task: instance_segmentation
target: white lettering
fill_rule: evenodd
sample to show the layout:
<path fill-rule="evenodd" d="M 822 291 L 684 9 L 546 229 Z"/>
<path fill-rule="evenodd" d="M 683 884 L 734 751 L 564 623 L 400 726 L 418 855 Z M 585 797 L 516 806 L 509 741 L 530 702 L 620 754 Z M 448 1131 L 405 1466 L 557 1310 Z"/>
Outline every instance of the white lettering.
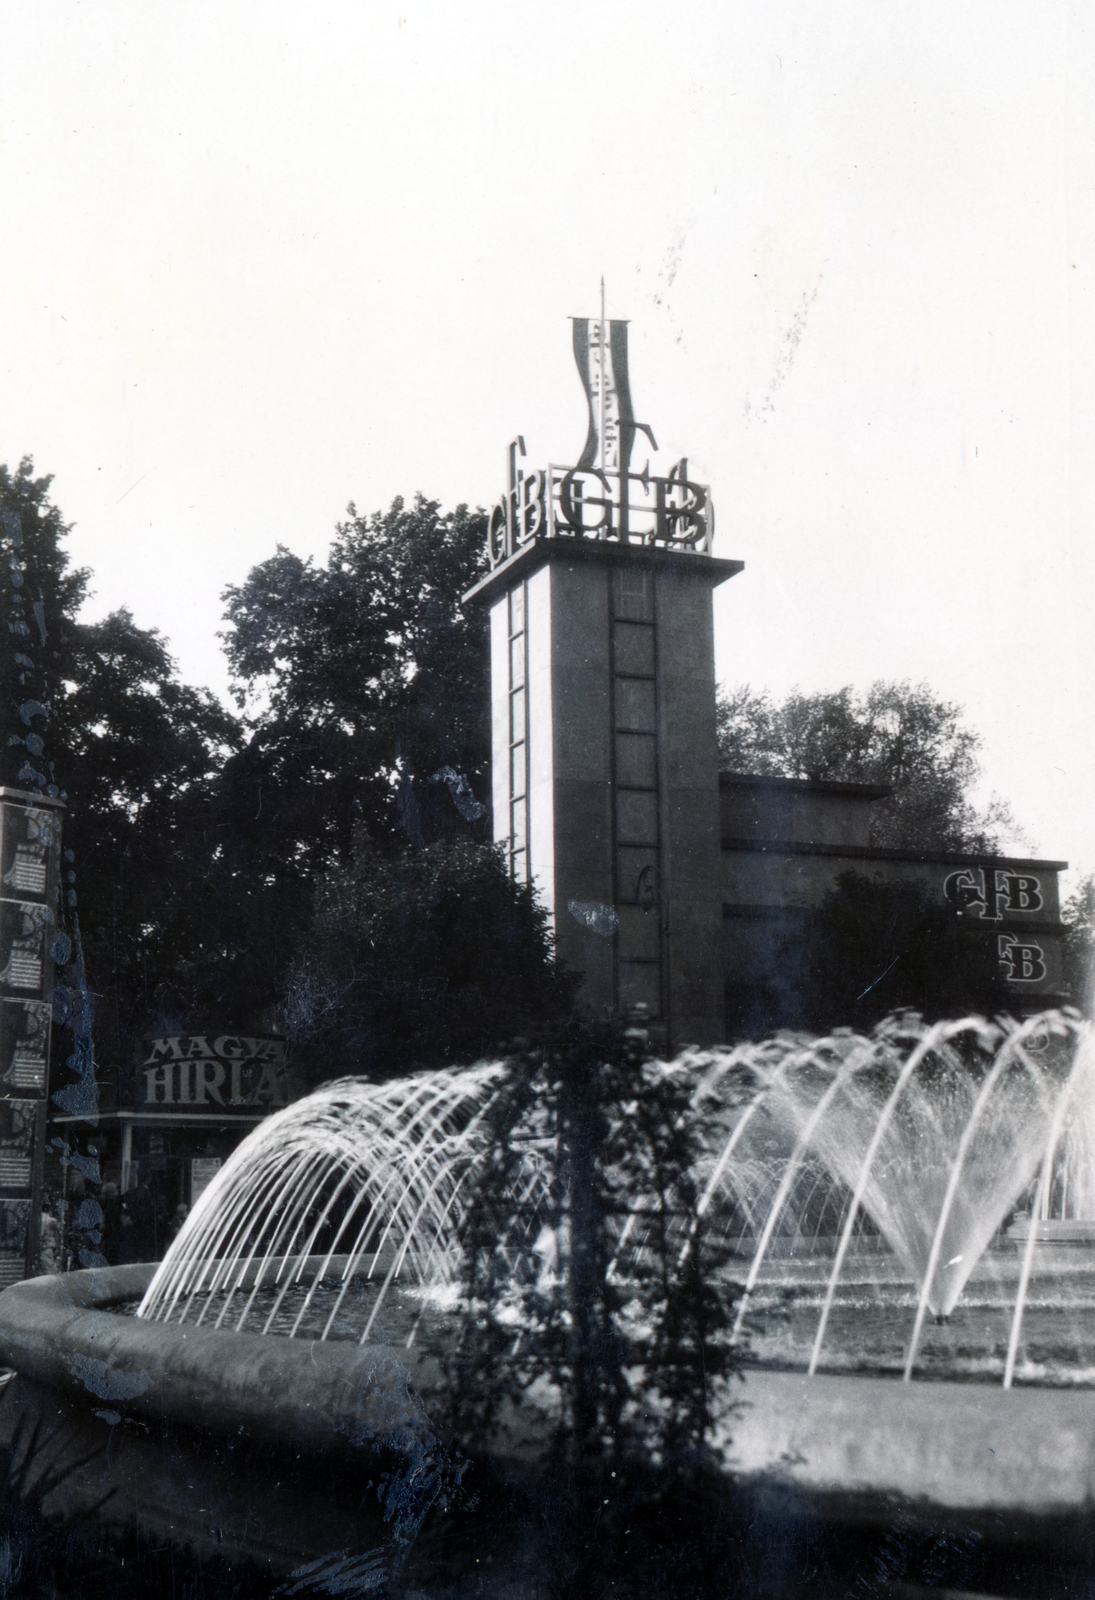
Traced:
<path fill-rule="evenodd" d="M 145 1104 L 174 1104 L 173 1083 L 174 1070 L 171 1062 L 160 1066 L 145 1071 L 146 1083 Z M 162 1097 L 157 1094 L 157 1090 L 162 1090 Z"/>
<path fill-rule="evenodd" d="M 220 1089 L 225 1080 L 225 1067 L 221 1062 L 213 1060 L 195 1062 L 192 1069 L 195 1075 L 195 1098 L 197 1103 L 206 1103 L 207 1095 L 218 1104 L 224 1104 Z"/>
<path fill-rule="evenodd" d="M 286 1074 L 278 1070 L 277 1064 L 271 1060 L 263 1063 L 262 1077 L 249 1098 L 252 1103 L 268 1100 L 273 1105 L 284 1105 L 288 1103 L 288 1086 Z"/>
<path fill-rule="evenodd" d="M 181 1041 L 178 1037 L 158 1039 L 151 1041 L 151 1051 L 144 1065 L 152 1065 L 159 1057 L 168 1056 L 174 1060 L 181 1059 L 183 1054 L 181 1047 Z"/>

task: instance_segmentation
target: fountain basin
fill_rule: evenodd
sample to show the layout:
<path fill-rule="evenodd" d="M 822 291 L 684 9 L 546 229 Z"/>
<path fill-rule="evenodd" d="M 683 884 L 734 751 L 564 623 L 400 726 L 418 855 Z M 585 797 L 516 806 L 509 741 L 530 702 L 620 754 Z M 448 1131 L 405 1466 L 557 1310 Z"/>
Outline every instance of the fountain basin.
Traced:
<path fill-rule="evenodd" d="M 141 1297 L 157 1268 L 150 1264 L 78 1272 L 19 1283 L 0 1295 L 0 1361 L 18 1374 L 0 1393 L 0 1445 L 9 1448 L 50 1521 L 92 1516 L 117 1533 L 167 1539 L 201 1557 L 242 1558 L 280 1578 L 333 1551 L 394 1549 L 428 1504 L 437 1447 L 421 1397 L 438 1383 L 438 1363 L 384 1346 L 281 1339 L 138 1320 L 106 1309 Z"/>
<path fill-rule="evenodd" d="M 427 1412 L 441 1399 L 442 1375 L 436 1352 L 270 1337 L 121 1317 L 107 1308 L 140 1297 L 156 1268 L 150 1265 L 87 1271 L 18 1284 L 0 1294 L 0 1360 L 19 1373 L 0 1398 L 0 1442 L 37 1425 L 36 1448 L 52 1467 L 93 1455 L 53 1492 L 49 1513 L 65 1517 L 92 1509 L 107 1523 L 155 1529 L 200 1550 L 232 1547 L 283 1572 L 353 1539 L 385 1537 L 378 1501 L 363 1518 L 361 1508 L 375 1450 L 402 1461 L 408 1479 L 430 1461 L 435 1442 Z M 749 1487 L 793 1490 L 821 1512 L 870 1521 L 897 1496 L 915 1503 L 920 1518 L 957 1513 L 1051 1520 L 1087 1515 L 1095 1504 L 1095 1390 L 1000 1389 L 994 1385 L 916 1382 L 750 1369 L 719 1424 L 731 1471 Z M 524 1435 L 496 1441 L 498 1451 L 526 1476 L 544 1442 L 543 1419 L 527 1415 Z M 319 1494 L 304 1492 L 302 1474 L 325 1486 Z M 287 1497 L 270 1489 L 283 1475 L 294 1491 Z"/>
<path fill-rule="evenodd" d="M 1067 1218 L 1053 1218 L 1032 1220 L 1028 1218 L 1020 1218 L 1013 1222 L 1006 1231 L 1007 1238 L 1020 1244 L 1026 1244 L 1032 1230 L 1036 1244 L 1086 1245 L 1095 1246 L 1095 1220 Z"/>
<path fill-rule="evenodd" d="M 156 1266 L 132 1265 L 40 1278 L 13 1285 L 0 1296 L 0 1361 L 30 1380 L 71 1396 L 147 1418 L 167 1416 L 188 1426 L 224 1433 L 243 1431 L 252 1439 L 297 1448 L 342 1451 L 377 1441 L 409 1451 L 430 1434 L 422 1401 L 411 1391 L 408 1353 L 382 1345 L 290 1340 L 190 1326 L 170 1326 L 111 1314 L 107 1307 L 140 1297 L 151 1280 Z M 418 1391 L 436 1386 L 440 1377 L 436 1362 L 420 1351 L 414 1361 Z"/>
<path fill-rule="evenodd" d="M 747 1481 L 777 1483 L 829 1502 L 857 1503 L 865 1517 L 885 1497 L 899 1496 L 917 1503 L 921 1510 L 1057 1519 L 1090 1514 L 1095 1506 L 1095 1391 L 1011 1389 L 979 1384 L 927 1383 L 753 1370 L 741 1391 L 742 1408 L 731 1424 L 731 1463 Z"/>

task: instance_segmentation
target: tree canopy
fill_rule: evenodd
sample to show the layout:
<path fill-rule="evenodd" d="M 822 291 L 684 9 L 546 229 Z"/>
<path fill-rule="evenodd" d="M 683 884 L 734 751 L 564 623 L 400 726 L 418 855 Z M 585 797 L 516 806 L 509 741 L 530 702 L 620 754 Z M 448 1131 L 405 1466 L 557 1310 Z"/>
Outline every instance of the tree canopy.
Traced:
<path fill-rule="evenodd" d="M 125 609 L 92 623 L 79 621 L 79 609 L 89 594 L 90 573 L 72 567 L 62 542 L 69 529 L 50 497 L 51 478 L 34 476 L 33 461 L 24 458 L 14 474 L 0 465 L 0 513 L 27 630 L 4 664 L 8 689 L 2 709 L 6 783 L 25 789 L 43 788 L 30 771 L 67 797 L 62 830 L 71 882 L 63 899 L 66 918 L 78 918 L 97 1008 L 99 1059 L 116 1060 L 127 1051 L 130 1036 L 164 1000 L 209 932 L 201 904 L 209 884 L 212 849 L 206 830 L 214 785 L 225 756 L 238 740 L 237 724 L 210 693 L 183 685 L 159 633 L 139 628 Z M 30 696 L 43 710 L 29 720 L 19 714 Z"/>
<path fill-rule="evenodd" d="M 211 825 L 223 760 L 239 744 L 239 726 L 209 692 L 182 684 L 161 636 L 138 627 L 125 609 L 93 623 L 74 625 L 66 649 L 68 682 L 51 722 L 58 772 L 64 776 L 70 800 L 65 823 L 65 842 L 73 852 L 85 955 L 99 999 L 97 1033 L 103 1059 L 125 1059 L 133 1034 L 141 1032 L 151 1013 L 184 1014 L 192 998 L 192 970 L 216 933 L 218 841 Z"/>
<path fill-rule="evenodd" d="M 96 1012 L 95 1031 L 100 1062 L 124 1061 L 139 1035 L 161 1025 L 263 1029 L 292 1016 L 296 1041 L 317 1072 L 393 1069 L 489 1047 L 566 1004 L 566 986 L 554 971 L 544 920 L 525 891 L 510 883 L 484 837 L 490 718 L 484 620 L 464 613 L 459 598 L 483 571 L 484 518 L 463 508 L 448 514 L 422 498 L 364 518 L 351 506 L 324 563 L 304 561 L 282 548 L 226 593 L 229 655 L 240 715 L 180 681 L 164 640 L 122 610 L 93 623 L 79 620 L 91 575 L 71 568 L 63 544 L 68 528 L 49 498 L 50 481 L 24 460 L 15 474 L 0 469 L 0 502 L 20 634 L 4 710 L 9 783 L 51 785 L 68 793 L 64 843 L 71 854 L 66 916 L 79 918 L 89 986 L 78 1002 L 61 982 L 62 1011 Z M 302 998 L 320 962 L 339 1002 L 303 1028 Z"/>
<path fill-rule="evenodd" d="M 217 840 L 219 954 L 205 964 L 200 986 L 224 1016 L 246 1007 L 251 1015 L 268 1013 L 283 1001 L 287 978 L 312 922 L 314 888 L 328 868 L 345 870 L 365 846 L 392 856 L 453 837 L 483 840 L 489 751 L 489 667 L 483 618 L 464 612 L 460 597 L 484 569 L 484 516 L 461 507 L 449 514 L 419 495 L 409 508 L 398 498 L 386 513 L 360 516 L 353 505 L 337 530 L 325 564 L 302 559 L 283 548 L 225 592 L 227 631 L 222 635 L 243 720 L 243 737 L 220 773 L 208 824 Z"/>
<path fill-rule="evenodd" d="M 484 794 L 489 760 L 489 666 L 484 618 L 461 605 L 461 596 L 485 570 L 485 518 L 462 507 L 448 514 L 419 495 L 409 508 L 398 498 L 387 512 L 362 517 L 351 504 L 347 521 L 339 524 L 325 566 L 301 559 L 283 548 L 226 592 L 228 631 L 222 636 L 250 737 L 226 773 L 226 794 L 233 796 L 256 844 L 280 865 L 314 870 L 339 853 L 346 855 L 359 824 L 377 842 L 403 837 L 418 845 L 459 826 L 460 811 L 427 780 L 446 766 Z"/>
<path fill-rule="evenodd" d="M 574 982 L 554 967 L 547 915 L 529 889 L 511 882 L 499 854 L 491 847 L 460 838 L 393 853 L 379 851 L 360 828 L 351 862 L 330 867 L 316 884 L 312 924 L 297 945 L 278 1009 L 279 1026 L 288 1036 L 293 1058 L 315 1083 L 343 1074 L 363 1073 L 379 1078 L 402 1076 L 412 1067 L 472 1059 L 507 1048 L 515 1037 L 565 1022 L 573 1001 Z"/>
<path fill-rule="evenodd" d="M 1081 880 L 1062 908 L 1062 919 L 1066 926 L 1065 955 L 1066 978 L 1075 1004 L 1090 1018 L 1095 1010 L 1095 874 L 1087 874 Z"/>
<path fill-rule="evenodd" d="M 872 806 L 871 844 L 879 847 L 928 849 L 991 854 L 1000 851 L 1001 832 L 1015 829 L 1008 807 L 996 798 L 980 810 L 970 796 L 981 773 L 977 758 L 981 737 L 963 724 L 962 707 L 938 698 L 925 683 L 875 681 L 862 695 L 848 685 L 836 691 L 805 694 L 796 689 L 781 702 L 744 684 L 718 696 L 719 757 L 724 770 L 808 779 L 891 785 L 893 796 Z"/>

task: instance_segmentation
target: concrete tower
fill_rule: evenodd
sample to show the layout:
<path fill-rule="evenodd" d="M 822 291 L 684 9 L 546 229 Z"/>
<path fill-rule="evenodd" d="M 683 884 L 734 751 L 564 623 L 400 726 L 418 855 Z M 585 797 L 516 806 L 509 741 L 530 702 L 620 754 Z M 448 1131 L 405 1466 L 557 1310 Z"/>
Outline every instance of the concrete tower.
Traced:
<path fill-rule="evenodd" d="M 590 434 L 578 465 L 525 472 L 517 467 L 523 441 L 511 445 L 509 489 L 490 517 L 490 574 L 464 597 L 490 605 L 494 834 L 519 882 L 532 882 L 551 917 L 558 955 L 583 976 L 580 1003 L 594 1016 L 622 1016 L 641 1003 L 672 1046 L 717 1041 L 724 1026 L 723 926 L 711 591 L 744 564 L 710 557 L 713 518 L 708 490 L 689 480 L 686 460 L 662 478 L 629 470 L 636 432 L 652 433 L 633 420 L 627 379 L 626 322 L 575 321 L 575 352 L 589 402 Z"/>

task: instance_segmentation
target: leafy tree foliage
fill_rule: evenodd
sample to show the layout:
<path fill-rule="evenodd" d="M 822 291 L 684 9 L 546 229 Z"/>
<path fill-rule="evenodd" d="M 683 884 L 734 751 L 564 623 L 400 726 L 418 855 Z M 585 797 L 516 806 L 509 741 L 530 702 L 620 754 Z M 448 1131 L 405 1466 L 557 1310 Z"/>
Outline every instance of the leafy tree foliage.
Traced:
<path fill-rule="evenodd" d="M 351 505 L 322 566 L 281 549 L 226 592 L 228 630 L 224 639 L 246 736 L 223 768 L 212 813 L 222 893 L 218 915 L 220 958 L 206 963 L 201 982 L 216 1006 L 260 1015 L 283 1001 L 290 967 L 299 972 L 289 1009 L 299 1004 L 301 966 L 297 955 L 312 923 L 313 886 L 329 864 L 348 868 L 358 839 L 389 855 L 452 837 L 483 839 L 484 792 L 489 759 L 489 675 L 484 621 L 476 612 L 465 614 L 459 598 L 484 570 L 485 518 L 462 507 L 449 514 L 419 495 L 409 508 L 398 498 L 387 512 L 364 517 Z M 354 988 L 345 1037 L 362 1023 Z"/>
<path fill-rule="evenodd" d="M 488 1113 L 491 1133 L 488 1171 L 477 1180 L 464 1230 L 468 1314 L 449 1370 L 456 1438 L 474 1453 L 549 1433 L 546 1482 L 537 1493 L 551 1591 L 564 1597 L 609 1591 L 626 1575 L 640 1593 L 701 1593 L 727 1555 L 712 1525 L 712 1502 L 723 1488 L 720 1451 L 712 1436 L 712 1399 L 738 1370 L 739 1354 L 727 1339 L 735 1292 L 718 1271 L 722 1255 L 706 1227 L 696 1183 L 700 1145 L 690 1094 L 695 1086 L 679 1068 L 649 1060 L 645 1032 L 584 1028 L 525 1055 Z M 528 1148 L 542 1151 L 548 1177 L 547 1198 L 529 1231 L 523 1201 Z"/>
<path fill-rule="evenodd" d="M 809 694 L 794 691 L 781 703 L 745 685 L 719 696 L 718 727 L 721 764 L 725 770 L 809 779 L 892 785 L 893 796 L 872 806 L 871 844 L 879 847 L 935 849 L 990 854 L 999 852 L 1001 832 L 1015 827 L 1007 807 L 997 799 L 979 812 L 969 797 L 978 776 L 979 735 L 962 725 L 962 708 L 937 698 L 926 684 L 877 681 L 861 696 L 848 686 L 834 692 Z"/>
<path fill-rule="evenodd" d="M 448 515 L 419 495 L 410 509 L 398 498 L 388 512 L 361 517 L 351 504 L 348 521 L 340 523 L 325 567 L 281 549 L 225 595 L 229 630 L 224 637 L 240 705 L 249 711 L 249 741 L 225 776 L 259 868 L 315 871 L 334 855 L 348 856 L 354 831 L 361 823 L 376 842 L 408 838 L 416 845 L 459 828 L 461 819 L 445 792 L 427 780 L 446 766 L 482 790 L 489 761 L 489 669 L 484 618 L 474 610 L 465 614 L 460 597 L 485 570 L 485 520 L 463 506 Z"/>
<path fill-rule="evenodd" d="M 392 1078 L 420 1066 L 475 1058 L 505 1048 L 517 1034 L 558 1023 L 569 1012 L 574 984 L 553 966 L 547 917 L 528 889 L 513 883 L 494 849 L 459 838 L 392 855 L 378 850 L 361 826 L 350 865 L 330 868 L 317 883 L 313 924 L 297 948 L 279 1013 L 295 1058 L 316 1082 L 346 1073 Z"/>
<path fill-rule="evenodd" d="M 68 890 L 97 1004 L 95 1027 L 100 1062 L 125 1061 L 133 1038 L 151 1025 L 268 1027 L 278 1001 L 295 1009 L 322 950 L 346 1005 L 320 1029 L 323 1049 L 351 1071 L 370 1063 L 436 1055 L 445 1036 L 458 1055 L 513 1034 L 521 1004 L 539 1018 L 562 1001 L 542 925 L 527 896 L 506 883 L 492 854 L 471 847 L 484 833 L 482 793 L 490 743 L 483 619 L 464 615 L 459 598 L 483 570 L 484 519 L 463 509 L 446 516 L 424 499 L 366 518 L 351 508 L 322 567 L 280 550 L 228 593 L 228 650 L 245 719 L 241 724 L 208 694 L 181 684 L 163 640 L 122 611 L 93 624 L 78 620 L 90 574 L 72 570 L 63 545 L 67 527 L 28 460 L 13 474 L 0 470 L 3 531 L 19 540 L 12 566 L 20 661 L 11 660 L 4 716 L 9 783 L 32 762 L 42 786 L 55 779 L 71 798 L 64 829 L 76 883 Z M 400 859 L 403 848 L 460 839 L 469 849 L 428 851 L 419 867 Z M 397 1023 L 401 1000 L 413 992 L 424 1000 Z M 92 996 L 72 994 L 84 1028 Z M 318 897 L 321 916 L 313 932 L 313 890 L 328 866 Z M 365 945 L 380 920 L 380 956 Z M 41 708 L 31 729 L 24 714 L 30 699 Z"/>
<path fill-rule="evenodd" d="M 13 572 L 18 570 L 26 634 L 13 635 L 2 724 L 6 762 L 5 781 L 23 789 L 39 787 L 28 774 L 32 767 L 68 797 L 62 828 L 74 885 L 65 889 L 64 914 L 79 921 L 91 985 L 98 999 L 96 1026 L 99 1060 L 123 1060 L 131 1033 L 158 1006 L 174 1004 L 177 980 L 209 935 L 206 900 L 216 846 L 207 829 L 216 774 L 238 737 L 236 724 L 209 693 L 182 685 L 163 641 L 154 630 L 141 630 L 125 609 L 92 624 L 77 620 L 91 580 L 87 570 L 72 569 L 62 541 L 69 530 L 49 496 L 51 478 L 34 476 L 33 463 L 25 458 L 14 474 L 0 466 L 0 509 Z M 45 709 L 30 724 L 44 747 L 39 754 L 19 709 L 30 697 Z"/>
<path fill-rule="evenodd" d="M 748 965 L 735 967 L 728 989 L 728 1022 L 734 1037 L 755 1038 L 779 1026 L 824 1033 L 843 1026 L 865 1031 L 892 1012 L 911 1009 L 931 1021 L 974 1013 L 990 1016 L 1009 1011 L 1013 1003 L 996 956 L 995 940 L 980 927 L 965 920 L 959 908 L 936 900 L 925 885 L 908 880 L 892 882 L 852 871 L 842 874 L 817 908 L 790 908 L 783 917 L 755 928 Z"/>
<path fill-rule="evenodd" d="M 1066 979 L 1074 1004 L 1090 1018 L 1095 1007 L 1095 874 L 1088 874 L 1081 881 L 1062 909 L 1062 919 L 1066 925 L 1065 956 Z"/>
<path fill-rule="evenodd" d="M 804 1004 L 808 1025 L 819 1032 L 846 1025 L 862 1032 L 890 1013 L 903 1009 L 914 1010 L 930 1021 L 973 1013 L 990 1016 L 1009 1011 L 1013 1003 L 996 956 L 995 941 L 965 924 L 959 909 L 937 901 L 924 886 L 914 881 L 886 883 L 855 872 L 843 873 L 816 913 L 810 929 L 811 955 Z"/>
<path fill-rule="evenodd" d="M 0 465 L 0 531 L 3 535 L 10 588 L 7 647 L 0 672 L 5 690 L 0 708 L 0 727 L 4 750 L 3 783 L 22 788 L 44 788 L 54 778 L 48 712 L 60 701 L 79 608 L 87 594 L 90 575 L 85 569 L 73 569 L 62 542 L 69 529 L 48 496 L 52 478 L 34 476 L 33 460 L 24 457 L 13 474 L 6 465 Z M 29 704 L 44 706 L 46 714 L 20 715 L 20 708 Z M 30 763 L 41 776 L 37 780 L 26 773 Z"/>
<path fill-rule="evenodd" d="M 193 974 L 215 937 L 220 901 L 216 834 L 211 826 L 218 776 L 226 756 L 239 741 L 238 725 L 209 692 L 182 685 L 162 639 L 154 630 L 141 630 L 124 609 L 96 623 L 74 625 L 70 634 L 66 674 L 72 674 L 52 722 L 59 771 L 63 771 L 71 801 L 64 838 L 73 852 L 85 957 L 99 999 L 96 1030 L 101 1060 L 126 1060 L 134 1033 L 140 1033 L 153 1013 L 183 1014 L 195 1000 Z"/>

